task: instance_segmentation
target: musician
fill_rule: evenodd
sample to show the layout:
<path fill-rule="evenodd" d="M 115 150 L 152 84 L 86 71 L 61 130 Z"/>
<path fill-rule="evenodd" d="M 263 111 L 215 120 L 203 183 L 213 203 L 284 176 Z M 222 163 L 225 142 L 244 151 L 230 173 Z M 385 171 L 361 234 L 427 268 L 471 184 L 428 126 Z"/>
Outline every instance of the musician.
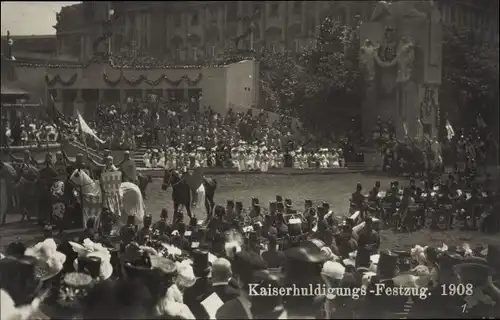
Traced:
<path fill-rule="evenodd" d="M 370 192 L 367 200 L 370 201 L 377 201 L 378 199 L 378 193 L 380 192 L 380 188 L 381 184 L 380 181 L 376 181 L 375 184 Z"/>
<path fill-rule="evenodd" d="M 162 237 L 167 235 L 168 236 L 171 234 L 172 230 L 171 226 L 167 223 L 168 217 L 168 212 L 166 208 L 163 208 L 160 215 L 160 220 L 155 223 L 153 227 L 154 230 L 158 232 L 159 236 Z"/>
<path fill-rule="evenodd" d="M 399 209 L 400 222 L 402 226 L 407 226 L 405 227 L 411 228 L 411 217 L 408 216 L 409 207 L 413 205 L 415 201 L 414 200 L 412 196 L 412 190 L 408 187 L 404 188 L 403 195 Z"/>
<path fill-rule="evenodd" d="M 262 252 L 261 257 L 266 261 L 268 268 L 278 268 L 285 267 L 286 257 L 283 252 L 284 251 L 278 250 L 277 240 L 278 232 L 277 228 L 272 227 L 268 229 L 267 238 L 269 240 L 268 245 L 266 251 Z"/>
<path fill-rule="evenodd" d="M 360 211 L 360 215 L 363 216 L 364 214 L 364 210 L 365 197 L 362 193 L 362 187 L 361 183 L 357 183 L 356 190 L 351 196 L 351 203 L 353 206 L 355 210 L 359 210 Z"/>
<path fill-rule="evenodd" d="M 371 217 L 365 218 L 365 225 L 359 234 L 358 245 L 358 255 L 360 251 L 366 251 L 370 255 L 375 254 L 378 250 L 380 246 L 380 239 L 379 235 L 373 228 L 373 221 Z"/>
<path fill-rule="evenodd" d="M 152 218 L 151 214 L 148 214 L 144 216 L 143 221 L 143 226 L 138 232 L 136 236 L 136 242 L 140 245 L 144 245 L 146 242 L 146 240 L 150 239 L 153 233 L 152 222 Z"/>
<path fill-rule="evenodd" d="M 285 221 L 284 217 L 282 213 L 278 213 L 276 216 L 275 226 L 277 230 L 278 234 L 277 233 L 278 238 L 282 238 L 288 235 L 288 227 Z"/>
<path fill-rule="evenodd" d="M 357 250 L 358 244 L 357 240 L 354 237 L 352 228 L 348 226 L 343 226 L 340 232 L 334 236 L 335 238 L 335 242 L 338 248 L 341 257 L 345 258 L 349 257 L 349 254 Z"/>

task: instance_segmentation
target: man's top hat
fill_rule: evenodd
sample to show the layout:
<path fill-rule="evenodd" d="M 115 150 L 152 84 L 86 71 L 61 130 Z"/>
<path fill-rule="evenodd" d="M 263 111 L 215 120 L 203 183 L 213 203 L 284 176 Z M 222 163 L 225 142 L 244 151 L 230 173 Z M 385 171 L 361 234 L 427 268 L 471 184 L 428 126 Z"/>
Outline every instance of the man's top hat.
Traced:
<path fill-rule="evenodd" d="M 269 204 L 269 211 L 272 215 L 273 214 L 277 211 L 277 202 L 275 201 L 270 201 Z"/>
<path fill-rule="evenodd" d="M 135 215 L 128 215 L 127 220 L 127 225 L 135 225 Z"/>
<path fill-rule="evenodd" d="M 243 203 L 241 201 L 237 201 L 235 204 L 235 208 L 238 210 L 244 209 L 243 208 Z"/>
<path fill-rule="evenodd" d="M 193 261 L 193 271 L 196 277 L 204 277 L 208 274 L 209 270 L 209 256 L 208 251 L 200 250 L 199 249 L 195 249 L 192 253 Z"/>
<path fill-rule="evenodd" d="M 89 256 L 85 257 L 79 257 L 78 260 L 78 272 L 83 273 L 85 273 L 89 275 L 93 278 L 98 278 L 100 275 L 101 259 L 97 257 L 93 256 L 87 257 Z"/>
<path fill-rule="evenodd" d="M 398 260 L 398 256 L 389 251 L 384 250 L 380 252 L 380 255 L 378 265 L 378 273 L 381 279 L 388 279 L 394 277 L 397 273 L 398 268 L 397 264 Z"/>
<path fill-rule="evenodd" d="M 283 202 L 283 199 L 281 195 L 276 195 L 276 202 Z"/>
<path fill-rule="evenodd" d="M 14 241 L 16 242 L 11 242 L 7 247 L 5 253 L 8 256 L 14 256 L 16 257 L 23 256 L 27 248 L 26 247 L 23 243 L 19 241 Z"/>
<path fill-rule="evenodd" d="M 191 227 L 196 227 L 198 224 L 198 219 L 194 217 L 193 216 L 190 220 L 189 225 Z"/>
<path fill-rule="evenodd" d="M 282 202 L 277 202 L 277 204 L 276 208 L 278 212 L 284 212 L 284 203 Z"/>
<path fill-rule="evenodd" d="M 40 284 L 40 282 L 36 276 L 35 272 L 38 262 L 36 258 L 28 256 L 23 256 L 18 258 L 14 257 L 6 257 L 0 260 L 0 281 L 2 285 L 2 289 L 10 294 L 16 305 L 20 305 L 29 304 L 34 297 L 36 291 Z"/>
<path fill-rule="evenodd" d="M 161 212 L 160 217 L 162 219 L 167 219 L 168 217 L 168 212 L 166 208 L 163 208 Z"/>
<path fill-rule="evenodd" d="M 256 215 L 260 215 L 261 213 L 261 209 L 260 205 L 257 204 L 256 206 L 255 204 L 253 209 Z"/>

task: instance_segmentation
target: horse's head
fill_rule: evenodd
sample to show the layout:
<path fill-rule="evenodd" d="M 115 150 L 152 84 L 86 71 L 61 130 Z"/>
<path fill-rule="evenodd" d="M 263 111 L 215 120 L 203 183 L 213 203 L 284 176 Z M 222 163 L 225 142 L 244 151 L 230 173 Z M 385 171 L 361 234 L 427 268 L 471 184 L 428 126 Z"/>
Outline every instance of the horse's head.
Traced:
<path fill-rule="evenodd" d="M 173 169 L 169 169 L 171 170 L 165 170 L 163 179 L 162 190 L 167 190 L 167 188 L 171 185 L 173 185 L 179 181 L 180 181 L 181 178 L 179 173 L 175 170 Z"/>
<path fill-rule="evenodd" d="M 84 170 L 78 169 L 76 169 L 71 175 L 69 180 L 75 185 L 80 187 L 91 184 L 93 181 L 87 174 Z"/>

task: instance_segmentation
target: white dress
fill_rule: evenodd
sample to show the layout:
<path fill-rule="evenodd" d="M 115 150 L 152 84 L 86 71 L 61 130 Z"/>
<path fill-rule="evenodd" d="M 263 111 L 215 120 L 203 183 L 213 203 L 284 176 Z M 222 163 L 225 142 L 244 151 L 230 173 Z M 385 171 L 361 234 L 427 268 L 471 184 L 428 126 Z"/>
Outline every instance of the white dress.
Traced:
<path fill-rule="evenodd" d="M 143 156 L 143 161 L 145 165 L 145 167 L 150 168 L 151 168 L 151 153 L 150 155 L 147 151 Z"/>
<path fill-rule="evenodd" d="M 165 153 L 161 151 L 159 159 L 157 166 L 157 167 L 164 168 L 165 166 L 166 161 L 165 157 Z"/>

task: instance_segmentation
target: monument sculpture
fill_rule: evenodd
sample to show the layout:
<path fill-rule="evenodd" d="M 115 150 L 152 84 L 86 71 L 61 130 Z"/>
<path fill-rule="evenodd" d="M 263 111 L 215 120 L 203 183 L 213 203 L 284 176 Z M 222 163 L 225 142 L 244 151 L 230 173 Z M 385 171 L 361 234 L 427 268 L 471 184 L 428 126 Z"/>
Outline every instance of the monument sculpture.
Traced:
<path fill-rule="evenodd" d="M 375 119 L 380 116 L 382 120 L 395 119 L 395 123 L 405 123 L 406 129 L 401 125 L 396 126 L 396 138 L 401 139 L 408 133 L 412 138 L 419 134 L 423 124 L 427 135 L 433 136 L 437 135 L 438 104 L 428 104 L 430 89 L 434 101 L 438 101 L 437 90 L 441 80 L 441 47 L 442 35 L 439 10 L 432 1 L 405 1 L 389 3 L 384 1 L 380 1 L 373 12 L 371 20 L 362 24 L 360 28 L 360 67 L 364 70 L 366 83 L 366 92 L 363 109 L 363 131 L 365 137 L 369 137 L 376 124 Z"/>

